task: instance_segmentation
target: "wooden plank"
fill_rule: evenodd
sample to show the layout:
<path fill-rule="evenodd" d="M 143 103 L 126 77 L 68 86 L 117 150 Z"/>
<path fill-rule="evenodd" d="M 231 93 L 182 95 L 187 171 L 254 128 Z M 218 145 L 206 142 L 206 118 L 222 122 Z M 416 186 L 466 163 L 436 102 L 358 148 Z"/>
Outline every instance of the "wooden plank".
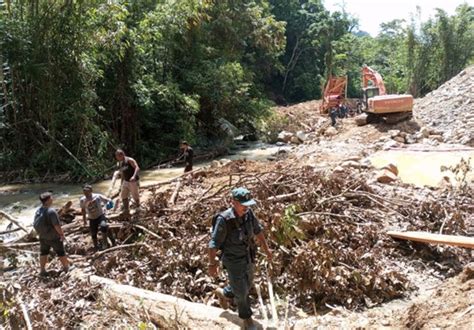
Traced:
<path fill-rule="evenodd" d="M 414 231 L 402 232 L 394 231 L 390 231 L 386 233 L 391 237 L 395 238 L 414 241 L 426 243 L 443 244 L 462 247 L 474 249 L 474 237 L 461 236 L 451 235 L 435 234 L 427 232 L 418 232 Z"/>

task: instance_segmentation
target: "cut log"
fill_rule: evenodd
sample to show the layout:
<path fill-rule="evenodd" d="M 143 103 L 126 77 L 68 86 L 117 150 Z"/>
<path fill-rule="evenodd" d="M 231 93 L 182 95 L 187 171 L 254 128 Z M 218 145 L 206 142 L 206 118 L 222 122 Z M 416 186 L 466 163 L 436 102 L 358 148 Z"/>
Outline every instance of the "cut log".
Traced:
<path fill-rule="evenodd" d="M 426 243 L 443 244 L 468 248 L 474 249 L 474 237 L 459 236 L 453 235 L 447 235 L 435 234 L 427 232 L 418 232 L 412 231 L 404 232 L 390 231 L 386 233 L 391 237 L 395 238 L 414 241 Z"/>
<path fill-rule="evenodd" d="M 175 205 L 177 199 L 179 194 L 179 190 L 180 190 L 182 184 L 182 180 L 178 180 L 174 191 L 168 203 L 168 205 Z"/>
<path fill-rule="evenodd" d="M 100 284 L 105 286 L 103 292 L 110 298 L 103 301 L 110 302 L 112 308 L 120 304 L 136 310 L 146 310 L 152 320 L 156 321 L 161 327 L 170 329 L 175 328 L 212 329 L 240 329 L 243 324 L 241 319 L 234 313 L 218 308 L 197 303 L 190 302 L 183 299 L 168 295 L 150 291 L 127 285 L 120 284 L 110 279 L 92 275 L 88 279 L 91 284 Z M 78 270 L 73 270 L 70 275 L 79 278 L 85 278 L 84 274 Z"/>

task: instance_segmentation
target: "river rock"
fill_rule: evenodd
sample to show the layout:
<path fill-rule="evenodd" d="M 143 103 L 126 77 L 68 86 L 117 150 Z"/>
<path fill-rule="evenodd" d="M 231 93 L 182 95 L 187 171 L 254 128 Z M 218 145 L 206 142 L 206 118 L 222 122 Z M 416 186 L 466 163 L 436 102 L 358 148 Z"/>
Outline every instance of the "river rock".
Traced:
<path fill-rule="evenodd" d="M 429 138 L 436 141 L 441 142 L 445 141 L 444 140 L 443 136 L 439 135 L 430 135 Z"/>
<path fill-rule="evenodd" d="M 286 145 L 285 142 L 279 141 L 277 143 L 276 141 L 276 146 L 285 146 Z"/>
<path fill-rule="evenodd" d="M 307 134 L 306 136 L 305 132 L 301 131 L 297 131 L 296 133 L 296 137 L 302 142 L 305 142 L 307 139 Z"/>
<path fill-rule="evenodd" d="M 335 128 L 331 126 L 332 127 L 328 127 L 325 131 L 324 134 L 327 136 L 333 136 L 337 134 L 338 133 L 336 129 L 337 128 Z"/>
<path fill-rule="evenodd" d="M 376 180 L 377 182 L 387 184 L 392 182 L 397 181 L 397 176 L 389 170 L 385 169 L 381 169 L 383 170 L 378 171 L 376 175 Z"/>
<path fill-rule="evenodd" d="M 354 116 L 354 120 L 357 126 L 363 126 L 367 124 L 367 114 L 361 114 L 355 117 Z"/>
<path fill-rule="evenodd" d="M 301 142 L 301 140 L 296 136 L 292 136 L 290 140 L 291 143 L 294 144 L 300 144 Z"/>
<path fill-rule="evenodd" d="M 360 168 L 361 166 L 361 164 L 359 162 L 351 160 L 349 160 L 344 162 L 340 165 L 343 167 L 347 167 Z"/>
<path fill-rule="evenodd" d="M 405 138 L 404 138 L 400 136 L 396 136 L 392 139 L 395 141 L 401 143 L 405 143 Z"/>
<path fill-rule="evenodd" d="M 430 132 L 429 128 L 425 127 L 422 127 L 420 130 L 420 132 L 422 136 L 422 137 L 427 138 L 429 137 L 430 133 Z"/>
<path fill-rule="evenodd" d="M 277 139 L 279 140 L 277 141 L 282 141 L 287 143 L 291 141 L 291 139 L 294 135 L 293 133 L 286 131 L 281 131 L 278 135 Z"/>
<path fill-rule="evenodd" d="M 397 166 L 395 164 L 391 163 L 387 165 L 382 168 L 383 170 L 387 170 L 391 172 L 395 175 L 398 176 L 399 172 Z"/>
<path fill-rule="evenodd" d="M 401 131 L 400 133 L 400 130 L 389 130 L 387 133 L 389 134 L 391 138 L 394 138 L 400 135 Z"/>

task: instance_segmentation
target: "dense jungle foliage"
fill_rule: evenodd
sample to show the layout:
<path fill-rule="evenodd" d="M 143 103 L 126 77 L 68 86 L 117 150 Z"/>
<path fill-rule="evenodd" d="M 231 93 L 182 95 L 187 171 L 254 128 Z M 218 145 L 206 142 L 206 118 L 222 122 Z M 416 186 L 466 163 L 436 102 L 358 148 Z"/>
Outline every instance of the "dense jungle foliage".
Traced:
<path fill-rule="evenodd" d="M 417 98 L 434 89 L 474 61 L 474 8 L 466 4 L 459 6 L 455 15 L 451 17 L 441 10 L 428 22 L 421 22 L 415 12 L 411 21 L 396 20 L 382 24 L 380 34 L 373 38 L 359 29 L 357 20 L 345 11 L 330 13 L 320 0 L 143 0 L 137 1 L 9 0 L 0 2 L 0 136 L 1 140 L 0 171 L 28 170 L 30 176 L 40 177 L 48 173 L 70 173 L 74 176 L 100 176 L 112 163 L 113 148 L 123 147 L 145 167 L 175 153 L 179 140 L 184 139 L 200 145 L 208 145 L 221 139 L 223 118 L 245 132 L 254 130 L 257 120 L 267 115 L 272 104 L 285 104 L 320 98 L 322 87 L 328 74 L 349 76 L 349 96 L 359 96 L 361 66 L 368 63 L 384 76 L 389 93 L 411 92 Z"/>

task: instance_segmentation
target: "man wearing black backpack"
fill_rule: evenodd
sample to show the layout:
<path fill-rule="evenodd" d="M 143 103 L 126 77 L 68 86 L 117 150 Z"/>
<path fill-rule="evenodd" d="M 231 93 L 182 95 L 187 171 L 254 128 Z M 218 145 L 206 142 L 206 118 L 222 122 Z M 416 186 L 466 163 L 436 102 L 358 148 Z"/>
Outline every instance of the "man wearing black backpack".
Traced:
<path fill-rule="evenodd" d="M 257 203 L 251 198 L 249 190 L 242 188 L 236 188 L 232 190 L 232 207 L 214 217 L 211 238 L 209 245 L 209 275 L 216 278 L 218 274 L 218 262 L 216 258 L 217 250 L 221 250 L 222 254 L 221 259 L 224 267 L 228 273 L 229 285 L 223 289 L 217 289 L 216 293 L 219 298 L 221 305 L 224 309 L 228 308 L 228 303 L 230 299 L 235 299 L 237 304 L 239 317 L 244 320 L 244 325 L 246 329 L 256 329 L 255 325 L 251 317 L 252 315 L 249 298 L 249 292 L 253 284 L 253 280 L 255 265 L 256 249 L 254 237 L 263 248 L 270 263 L 272 259 L 272 253 L 268 246 L 264 236 L 262 227 L 249 207 Z"/>
<path fill-rule="evenodd" d="M 52 247 L 58 256 L 63 267 L 63 272 L 68 272 L 69 268 L 69 262 L 66 256 L 64 245 L 65 237 L 60 224 L 58 215 L 55 209 L 51 208 L 53 200 L 51 192 L 41 193 L 39 198 L 42 204 L 42 206 L 36 211 L 34 219 L 33 225 L 39 237 L 40 245 L 40 276 L 47 276 L 48 274 L 45 268 L 47 263 L 49 252 Z"/>

